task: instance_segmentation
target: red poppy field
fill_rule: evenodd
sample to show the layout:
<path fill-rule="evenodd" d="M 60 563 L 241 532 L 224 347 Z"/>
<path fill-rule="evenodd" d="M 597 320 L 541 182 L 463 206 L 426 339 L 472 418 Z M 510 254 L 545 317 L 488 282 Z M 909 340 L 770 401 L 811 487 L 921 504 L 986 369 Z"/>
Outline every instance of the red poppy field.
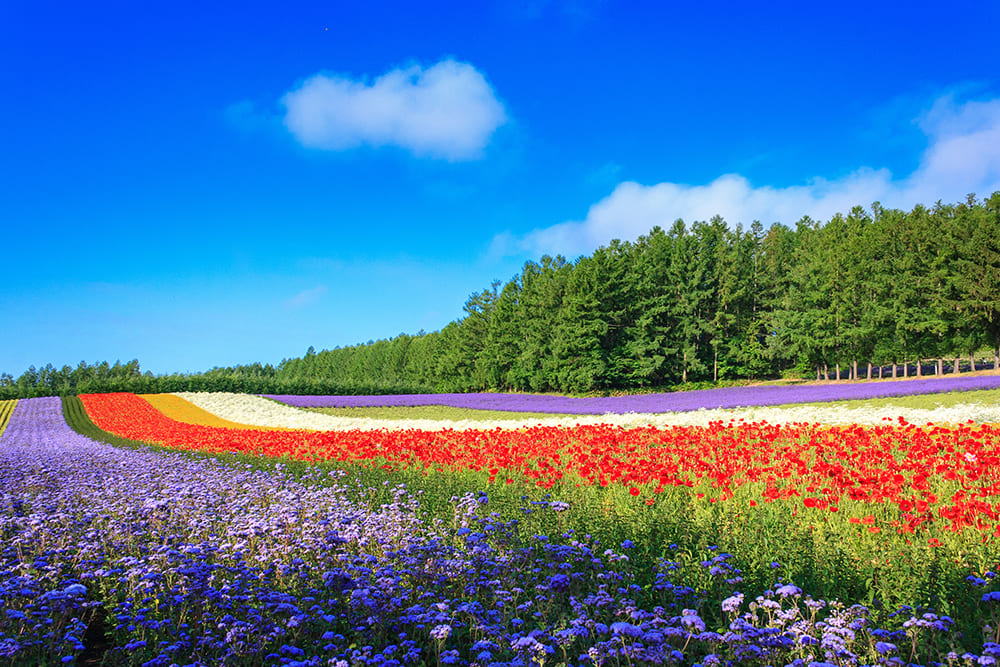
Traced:
<path fill-rule="evenodd" d="M 737 496 L 751 508 L 781 500 L 795 512 L 846 513 L 848 523 L 863 525 L 869 533 L 885 531 L 922 537 L 931 544 L 940 543 L 939 532 L 978 531 L 981 542 L 1000 535 L 1000 429 L 993 425 L 920 426 L 899 422 L 873 427 L 833 427 L 814 424 L 714 423 L 707 427 L 640 428 L 626 429 L 614 426 L 539 427 L 488 431 L 284 431 L 222 428 L 183 423 L 167 417 L 134 393 L 81 396 L 89 416 L 100 428 L 120 436 L 180 449 L 251 454 L 305 461 L 384 466 L 399 469 L 485 473 L 489 484 L 525 482 L 547 489 L 557 486 L 618 486 L 652 506 L 667 488 L 688 488 L 695 500 L 723 504 Z"/>

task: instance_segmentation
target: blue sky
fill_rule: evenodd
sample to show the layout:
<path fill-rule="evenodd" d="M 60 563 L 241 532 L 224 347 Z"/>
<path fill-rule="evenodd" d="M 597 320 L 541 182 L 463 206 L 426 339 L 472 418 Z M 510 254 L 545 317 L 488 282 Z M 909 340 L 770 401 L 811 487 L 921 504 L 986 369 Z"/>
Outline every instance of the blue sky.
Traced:
<path fill-rule="evenodd" d="M 0 371 L 18 375 L 30 365 L 139 359 L 142 368 L 159 374 L 299 356 L 311 345 L 321 349 L 439 328 L 459 317 L 469 294 L 515 275 L 526 260 L 559 253 L 573 259 L 614 238 L 630 239 L 680 218 L 690 222 L 721 213 L 730 224 L 821 218 L 875 201 L 900 209 L 1000 190 L 1000 52 L 992 35 L 1000 15 L 997 2 L 704 3 L 525 2 L 443 3 L 56 3 L 15 0 L 0 7 L 0 248 Z"/>

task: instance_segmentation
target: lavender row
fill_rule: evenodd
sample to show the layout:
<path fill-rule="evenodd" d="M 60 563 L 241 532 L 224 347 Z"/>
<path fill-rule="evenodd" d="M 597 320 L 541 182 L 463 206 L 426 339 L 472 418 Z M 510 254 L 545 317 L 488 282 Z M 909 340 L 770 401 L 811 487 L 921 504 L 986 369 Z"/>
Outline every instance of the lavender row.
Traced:
<path fill-rule="evenodd" d="M 652 585 L 640 586 L 631 542 L 608 548 L 571 533 L 523 538 L 516 522 L 503 522 L 490 512 L 486 494 L 453 498 L 454 516 L 447 521 L 421 522 L 417 497 L 397 486 L 393 502 L 372 508 L 349 502 L 343 481 L 313 472 L 299 482 L 277 468 L 267 471 L 161 452 L 121 450 L 80 437 L 65 425 L 57 398 L 22 400 L 0 442 L 0 532 L 4 537 L 0 571 L 0 661 L 12 664 L 88 663 L 161 665 L 180 664 L 399 666 L 424 664 L 528 666 L 552 661 L 568 666 L 705 664 L 839 664 L 994 664 L 1000 646 L 984 643 L 980 655 L 946 653 L 953 626 L 950 618 L 905 609 L 892 628 L 877 628 L 866 608 L 812 599 L 794 585 L 780 581 L 756 598 L 741 593 L 742 577 L 729 554 L 708 551 L 700 563 L 673 562 L 669 551 L 653 568 Z M 711 581 L 704 594 L 674 582 L 682 567 L 700 568 Z M 534 513 L 573 513 L 565 503 L 535 501 Z M 993 605 L 995 593 L 986 593 L 982 602 Z"/>
<path fill-rule="evenodd" d="M 560 414 L 613 414 L 679 412 L 712 409 L 869 399 L 923 394 L 1000 388 L 1000 375 L 986 375 L 889 381 L 798 385 L 774 385 L 720 388 L 679 392 L 607 397 L 576 398 L 550 395 L 487 393 L 449 394 L 417 394 L 374 396 L 334 396 L 268 395 L 264 396 L 295 407 L 366 407 L 439 405 L 460 408 Z"/>

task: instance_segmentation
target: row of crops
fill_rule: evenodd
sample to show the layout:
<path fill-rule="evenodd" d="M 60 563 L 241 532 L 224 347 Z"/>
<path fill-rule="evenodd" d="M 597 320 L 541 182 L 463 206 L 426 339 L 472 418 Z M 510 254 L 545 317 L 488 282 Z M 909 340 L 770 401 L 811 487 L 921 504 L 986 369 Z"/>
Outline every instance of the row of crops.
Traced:
<path fill-rule="evenodd" d="M 16 400 L 0 400 L 0 434 L 1 436 L 6 427 L 10 417 L 17 402 Z"/>
<path fill-rule="evenodd" d="M 381 427 L 305 431 L 291 416 L 303 411 L 257 397 L 104 394 L 0 403 L 0 463 L 2 560 L 0 564 L 0 664 L 120 664 L 399 665 L 868 664 L 990 664 L 999 652 L 1000 572 L 1000 427 L 980 422 L 914 423 L 898 417 L 867 425 L 729 420 L 681 427 L 573 423 L 480 429 Z"/>

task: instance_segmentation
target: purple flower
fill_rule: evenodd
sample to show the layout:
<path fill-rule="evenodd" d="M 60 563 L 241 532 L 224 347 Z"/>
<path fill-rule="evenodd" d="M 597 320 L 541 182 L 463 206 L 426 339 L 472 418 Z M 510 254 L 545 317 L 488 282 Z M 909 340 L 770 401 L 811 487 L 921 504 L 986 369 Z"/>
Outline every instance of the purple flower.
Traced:
<path fill-rule="evenodd" d="M 888 642 L 877 641 L 875 644 L 875 648 L 878 653 L 883 655 L 888 653 L 893 652 L 898 650 L 896 645 Z"/>
<path fill-rule="evenodd" d="M 511 646 L 514 650 L 521 651 L 536 651 L 541 645 L 534 637 L 528 636 L 524 636 L 512 641 Z"/>
<path fill-rule="evenodd" d="M 616 622 L 611 624 L 609 628 L 613 635 L 618 635 L 636 638 L 642 637 L 644 633 L 640 627 L 626 622 Z"/>
<path fill-rule="evenodd" d="M 704 621 L 700 618 L 695 610 L 689 609 L 683 609 L 680 620 L 681 624 L 689 631 L 694 632 L 703 632 L 706 627 Z"/>
<path fill-rule="evenodd" d="M 729 613 L 736 613 L 744 600 L 744 593 L 737 593 L 725 599 L 721 604 L 723 611 Z"/>
<path fill-rule="evenodd" d="M 778 587 L 774 592 L 781 597 L 793 597 L 802 595 L 802 590 L 798 587 L 791 584 L 786 584 Z"/>

